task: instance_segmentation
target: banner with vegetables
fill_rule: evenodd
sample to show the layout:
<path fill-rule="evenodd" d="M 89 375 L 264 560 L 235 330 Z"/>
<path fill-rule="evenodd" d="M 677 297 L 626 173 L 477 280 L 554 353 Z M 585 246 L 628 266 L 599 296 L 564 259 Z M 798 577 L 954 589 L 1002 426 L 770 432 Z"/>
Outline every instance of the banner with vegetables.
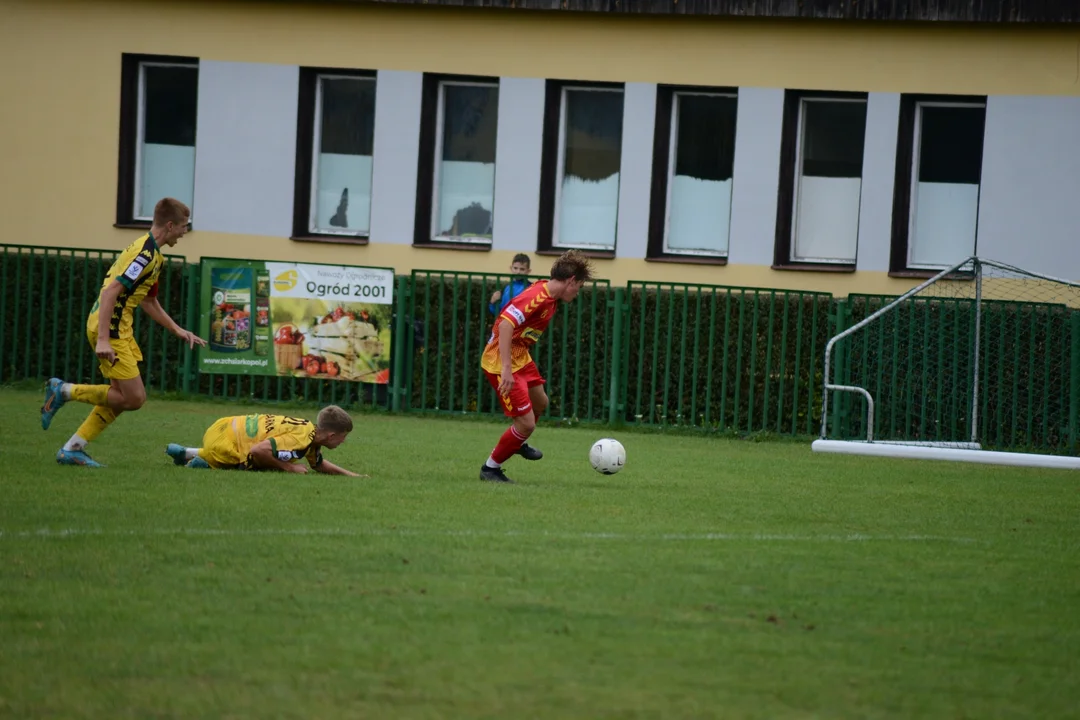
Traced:
<path fill-rule="evenodd" d="M 200 372 L 318 378 L 385 384 L 389 381 L 389 357 L 394 275 L 391 269 L 207 258 L 201 262 L 202 281 L 200 333 L 209 343 L 199 353 Z"/>

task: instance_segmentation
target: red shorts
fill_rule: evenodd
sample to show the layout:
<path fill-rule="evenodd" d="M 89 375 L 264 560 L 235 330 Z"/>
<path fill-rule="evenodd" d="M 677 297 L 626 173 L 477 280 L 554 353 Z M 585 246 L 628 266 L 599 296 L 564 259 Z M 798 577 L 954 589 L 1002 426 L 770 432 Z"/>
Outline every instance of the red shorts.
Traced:
<path fill-rule="evenodd" d="M 528 390 L 533 387 L 546 384 L 544 380 L 534 362 L 530 362 L 513 374 L 514 384 L 508 395 L 498 395 L 506 417 L 516 417 L 524 415 L 532 411 L 532 405 Z M 484 370 L 490 384 L 497 392 L 501 381 L 501 376 Z"/>

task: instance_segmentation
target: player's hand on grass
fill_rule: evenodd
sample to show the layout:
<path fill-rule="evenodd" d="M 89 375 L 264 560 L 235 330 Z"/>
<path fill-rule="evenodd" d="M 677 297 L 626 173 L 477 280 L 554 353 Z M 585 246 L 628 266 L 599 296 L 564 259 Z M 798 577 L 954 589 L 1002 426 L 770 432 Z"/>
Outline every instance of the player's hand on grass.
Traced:
<path fill-rule="evenodd" d="M 501 374 L 501 378 L 499 386 L 499 391 L 500 395 L 508 395 L 513 387 L 514 383 L 513 374 L 509 368 L 503 368 Z"/>
<path fill-rule="evenodd" d="M 99 338 L 95 347 L 95 354 L 100 360 L 107 361 L 112 365 L 116 365 L 117 359 L 116 353 L 111 344 L 106 338 Z"/>
<path fill-rule="evenodd" d="M 302 474 L 306 474 L 308 471 L 308 467 L 304 465 L 296 464 L 289 464 L 288 467 L 290 472 Z"/>
<path fill-rule="evenodd" d="M 190 348 L 194 348 L 196 344 L 203 346 L 207 346 L 207 341 L 201 338 L 191 331 L 182 329 L 177 333 L 177 337 L 183 342 L 188 343 Z"/>

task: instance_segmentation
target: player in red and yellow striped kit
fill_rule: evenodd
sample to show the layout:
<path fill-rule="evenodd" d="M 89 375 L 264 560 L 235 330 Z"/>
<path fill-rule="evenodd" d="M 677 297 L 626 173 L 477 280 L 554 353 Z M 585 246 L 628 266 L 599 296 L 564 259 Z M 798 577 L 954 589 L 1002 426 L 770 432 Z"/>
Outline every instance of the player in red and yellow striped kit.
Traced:
<path fill-rule="evenodd" d="M 593 277 L 591 265 L 581 253 L 572 250 L 561 255 L 552 265 L 550 279 L 534 283 L 506 306 L 496 320 L 495 327 L 482 355 L 481 365 L 490 384 L 496 389 L 505 414 L 512 419 L 512 424 L 503 434 L 479 473 L 481 481 L 512 482 L 503 472 L 501 465 L 516 453 L 528 459 L 539 460 L 543 454 L 526 443 L 535 429 L 536 419 L 547 407 L 548 399 L 544 389 L 545 382 L 530 354 L 530 348 L 538 341 L 556 313 L 559 301 L 570 302 L 575 299 L 582 286 Z"/>

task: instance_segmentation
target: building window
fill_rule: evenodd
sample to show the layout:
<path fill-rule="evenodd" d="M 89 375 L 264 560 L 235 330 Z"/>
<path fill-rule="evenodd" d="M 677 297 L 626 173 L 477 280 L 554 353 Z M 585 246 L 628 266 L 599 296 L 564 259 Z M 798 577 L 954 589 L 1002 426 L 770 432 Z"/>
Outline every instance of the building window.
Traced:
<path fill-rule="evenodd" d="M 735 90 L 697 89 L 660 86 L 658 90 L 654 145 L 653 172 L 649 235 L 649 258 L 677 257 L 725 258 L 728 251 L 737 106 L 737 95 Z"/>
<path fill-rule="evenodd" d="M 198 59 L 192 58 L 124 54 L 122 58 L 120 148 L 118 176 L 117 225 L 149 226 L 156 203 L 163 197 L 173 197 L 193 208 L 198 82 Z"/>
<path fill-rule="evenodd" d="M 893 236 L 890 269 L 895 272 L 941 270 L 975 254 L 986 107 L 985 97 L 952 97 L 903 95 L 901 100 L 893 210 Z"/>
<path fill-rule="evenodd" d="M 548 81 L 545 113 L 540 205 L 539 250 L 576 248 L 613 254 L 615 249 L 620 178 L 623 110 L 623 85 L 576 85 L 558 81 Z"/>
<path fill-rule="evenodd" d="M 293 238 L 299 239 L 346 242 L 365 242 L 370 229 L 376 81 L 375 72 L 329 69 L 301 68 L 299 92 L 296 177 Z"/>
<path fill-rule="evenodd" d="M 498 80 L 494 78 L 454 77 L 425 73 L 421 114 L 421 143 L 418 163 L 415 244 L 465 243 L 476 246 L 491 246 L 493 229 L 498 113 Z"/>
<path fill-rule="evenodd" d="M 786 92 L 781 146 L 781 160 L 775 264 L 779 267 L 814 267 L 822 269 L 854 269 L 856 259 L 867 104 L 866 93 L 815 93 L 790 91 Z"/>

